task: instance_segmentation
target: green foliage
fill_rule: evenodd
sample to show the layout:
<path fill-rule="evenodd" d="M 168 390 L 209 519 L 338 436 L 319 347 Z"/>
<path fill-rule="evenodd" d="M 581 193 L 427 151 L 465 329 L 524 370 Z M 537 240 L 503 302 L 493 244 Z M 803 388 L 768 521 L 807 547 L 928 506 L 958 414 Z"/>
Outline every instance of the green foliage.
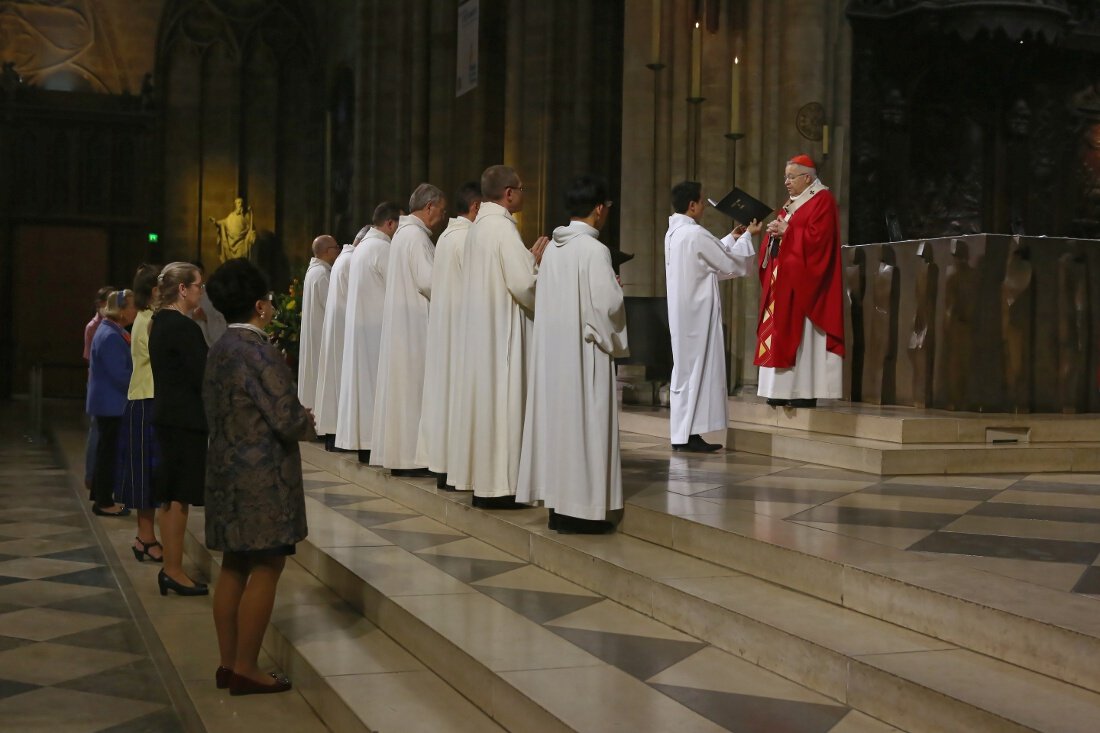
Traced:
<path fill-rule="evenodd" d="M 290 284 L 286 293 L 275 293 L 273 300 L 277 313 L 266 329 L 274 345 L 282 351 L 291 367 L 296 371 L 298 366 L 302 312 L 302 285 L 305 274 L 305 267 L 301 267 L 297 275 Z"/>

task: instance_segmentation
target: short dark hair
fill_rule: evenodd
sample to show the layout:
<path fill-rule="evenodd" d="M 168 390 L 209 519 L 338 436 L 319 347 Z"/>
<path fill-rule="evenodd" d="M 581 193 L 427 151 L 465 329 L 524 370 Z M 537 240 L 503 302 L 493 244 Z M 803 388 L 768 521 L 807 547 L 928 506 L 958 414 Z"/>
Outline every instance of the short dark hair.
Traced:
<path fill-rule="evenodd" d="M 139 310 L 144 310 L 151 307 L 153 299 L 154 291 L 158 283 L 158 279 L 161 268 L 156 265 L 145 263 L 139 266 L 135 274 L 132 287 L 136 305 Z"/>
<path fill-rule="evenodd" d="M 245 258 L 235 258 L 225 262 L 211 275 L 206 284 L 208 296 L 216 309 L 223 314 L 229 323 L 243 323 L 250 320 L 254 311 L 255 303 L 268 295 L 270 290 L 266 277 L 259 269 Z"/>
<path fill-rule="evenodd" d="M 682 214 L 686 213 L 691 203 L 700 200 L 702 195 L 702 183 L 694 181 L 682 181 L 674 186 L 671 192 L 672 204 L 674 212 Z"/>
<path fill-rule="evenodd" d="M 483 198 L 488 201 L 497 201 L 503 198 L 507 189 L 516 187 L 519 182 L 519 176 L 513 167 L 502 165 L 492 165 L 483 172 L 480 182 Z"/>
<path fill-rule="evenodd" d="M 566 210 L 570 217 L 582 218 L 588 216 L 598 205 L 608 202 L 608 188 L 606 182 L 601 178 L 587 174 L 583 174 L 571 180 L 565 190 L 564 199 Z"/>
<path fill-rule="evenodd" d="M 101 287 L 97 291 L 94 306 L 98 308 L 102 307 L 106 302 L 108 297 L 111 293 L 116 291 L 115 287 L 111 285 L 106 285 Z"/>
<path fill-rule="evenodd" d="M 473 205 L 482 200 L 482 193 L 480 183 L 475 181 L 465 183 L 458 188 L 454 195 L 454 205 L 456 213 L 461 215 L 468 214 Z"/>
<path fill-rule="evenodd" d="M 398 220 L 403 212 L 402 206 L 390 201 L 384 201 L 378 205 L 374 211 L 372 219 L 372 225 L 377 227 L 382 225 L 391 220 Z"/>

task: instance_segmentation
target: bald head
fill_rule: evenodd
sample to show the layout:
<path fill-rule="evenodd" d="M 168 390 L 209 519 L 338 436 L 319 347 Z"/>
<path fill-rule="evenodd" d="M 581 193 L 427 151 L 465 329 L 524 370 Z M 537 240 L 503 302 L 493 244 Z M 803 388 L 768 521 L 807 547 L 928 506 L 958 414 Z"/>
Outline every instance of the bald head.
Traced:
<path fill-rule="evenodd" d="M 312 243 L 312 252 L 313 256 L 326 262 L 332 264 L 338 255 L 340 250 L 339 245 L 331 235 L 319 235 Z"/>

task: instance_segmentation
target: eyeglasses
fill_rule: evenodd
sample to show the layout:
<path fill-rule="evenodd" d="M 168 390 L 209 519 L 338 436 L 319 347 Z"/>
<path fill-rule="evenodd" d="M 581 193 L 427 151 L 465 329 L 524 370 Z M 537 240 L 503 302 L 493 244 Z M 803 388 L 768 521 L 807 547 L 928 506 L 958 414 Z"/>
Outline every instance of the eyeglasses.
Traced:
<path fill-rule="evenodd" d="M 198 283 L 191 283 L 185 286 L 189 288 L 193 287 L 196 287 L 200 289 L 205 289 L 205 284 L 200 282 Z"/>
<path fill-rule="evenodd" d="M 522 192 L 526 190 L 524 186 L 509 186 L 510 189 Z"/>
<path fill-rule="evenodd" d="M 784 175 L 784 182 L 790 182 L 800 177 L 805 176 L 811 175 L 807 173 L 803 173 L 801 174 L 795 174 L 794 176 Z"/>

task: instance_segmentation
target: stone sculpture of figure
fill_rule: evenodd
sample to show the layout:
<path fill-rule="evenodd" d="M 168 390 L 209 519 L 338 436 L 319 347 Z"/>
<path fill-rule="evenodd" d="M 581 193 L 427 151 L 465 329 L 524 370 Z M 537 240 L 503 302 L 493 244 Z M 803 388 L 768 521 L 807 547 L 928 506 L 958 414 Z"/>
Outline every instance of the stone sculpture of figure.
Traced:
<path fill-rule="evenodd" d="M 943 385 L 944 407 L 949 410 L 967 409 L 966 387 L 970 366 L 971 338 L 971 326 L 974 300 L 973 296 L 974 274 L 969 262 L 968 244 L 962 239 L 953 239 L 949 250 L 954 261 L 947 266 L 944 279 L 945 290 L 943 322 L 944 346 L 938 382 Z"/>
<path fill-rule="evenodd" d="M 868 352 L 868 361 L 871 371 L 871 379 L 864 382 L 864 401 L 880 404 L 890 404 L 894 401 L 897 345 L 896 323 L 897 315 L 896 298 L 898 275 L 894 250 L 887 245 L 881 248 L 881 260 L 871 282 L 872 298 L 870 341 Z"/>
<path fill-rule="evenodd" d="M 927 408 L 932 403 L 933 369 L 935 355 L 936 325 L 935 321 L 938 290 L 938 268 L 933 259 L 932 246 L 927 242 L 921 242 L 917 249 L 917 261 L 914 276 L 914 318 L 907 346 L 912 366 L 912 390 L 914 407 Z"/>
<path fill-rule="evenodd" d="M 844 284 L 849 306 L 851 343 L 850 357 L 848 366 L 850 370 L 850 399 L 855 402 L 862 401 L 863 368 L 865 349 L 863 304 L 865 283 L 864 270 L 865 256 L 863 248 L 853 248 L 852 262 L 844 267 Z"/>
<path fill-rule="evenodd" d="M 208 219 L 217 227 L 218 247 L 220 257 L 223 262 L 240 257 L 248 258 L 256 238 L 256 234 L 253 224 L 253 215 L 250 207 L 246 208 L 243 199 L 239 197 L 234 199 L 234 210 L 221 220 L 216 220 L 213 216 Z"/>
<path fill-rule="evenodd" d="M 1005 384 L 1005 397 L 1010 410 L 1018 412 L 1029 412 L 1031 404 L 1030 376 L 1033 290 L 1033 269 L 1029 260 L 1030 252 L 1019 236 L 1013 236 L 1010 244 L 1004 280 L 1001 285 L 1001 326 L 1004 349 L 1003 359 Z"/>
<path fill-rule="evenodd" d="M 1089 332 L 1090 328 L 1088 274 L 1087 261 L 1079 243 L 1071 241 L 1067 252 L 1060 256 L 1058 262 L 1058 377 L 1060 404 L 1064 413 L 1087 412 L 1086 370 L 1089 354 Z"/>

